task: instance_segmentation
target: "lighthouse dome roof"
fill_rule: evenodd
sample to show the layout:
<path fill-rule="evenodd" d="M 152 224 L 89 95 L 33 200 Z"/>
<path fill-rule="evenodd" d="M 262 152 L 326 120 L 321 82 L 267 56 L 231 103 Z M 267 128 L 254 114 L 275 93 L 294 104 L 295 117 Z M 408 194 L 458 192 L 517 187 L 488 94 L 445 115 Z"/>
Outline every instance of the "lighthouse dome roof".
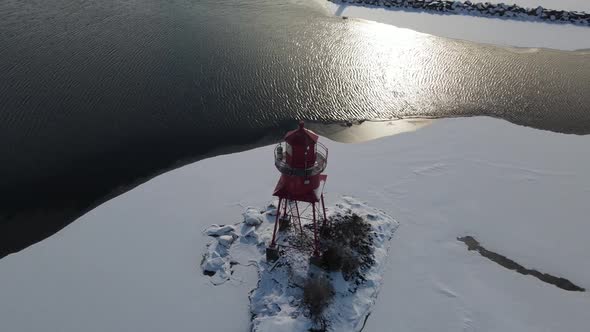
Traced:
<path fill-rule="evenodd" d="M 304 128 L 304 122 L 300 120 L 299 128 L 288 132 L 285 136 L 285 141 L 291 145 L 307 145 L 316 143 L 318 140 L 318 135 L 314 133 L 310 130 Z"/>

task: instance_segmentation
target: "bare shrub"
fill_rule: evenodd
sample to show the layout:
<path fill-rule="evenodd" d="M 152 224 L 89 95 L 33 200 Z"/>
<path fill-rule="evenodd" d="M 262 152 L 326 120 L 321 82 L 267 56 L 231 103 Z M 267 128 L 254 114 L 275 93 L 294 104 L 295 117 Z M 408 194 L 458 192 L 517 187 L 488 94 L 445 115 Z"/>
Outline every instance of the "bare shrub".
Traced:
<path fill-rule="evenodd" d="M 324 277 L 321 276 L 308 279 L 305 284 L 303 290 L 303 298 L 304 302 L 308 308 L 313 319 L 317 322 L 322 319 L 322 313 L 332 300 L 334 293 L 333 285 Z"/>

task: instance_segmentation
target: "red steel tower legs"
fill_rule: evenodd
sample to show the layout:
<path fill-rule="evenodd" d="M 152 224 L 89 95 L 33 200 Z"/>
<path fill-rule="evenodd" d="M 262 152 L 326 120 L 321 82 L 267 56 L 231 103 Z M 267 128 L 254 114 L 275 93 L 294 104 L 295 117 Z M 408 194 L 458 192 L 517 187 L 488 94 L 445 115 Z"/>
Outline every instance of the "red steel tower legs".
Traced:
<path fill-rule="evenodd" d="M 299 210 L 299 202 L 311 204 L 312 212 L 311 218 L 313 233 L 313 254 L 315 258 L 320 255 L 319 218 L 316 204 L 321 203 L 321 208 L 323 212 L 323 226 L 328 224 L 322 189 L 327 177 L 322 173 L 327 165 L 328 149 L 318 141 L 318 136 L 309 130 L 304 128 L 304 123 L 300 121 L 299 128 L 287 133 L 283 142 L 278 144 L 275 150 L 275 166 L 280 171 L 281 176 L 272 195 L 279 197 L 271 244 L 267 249 L 267 259 L 272 261 L 277 259 L 279 255 L 277 240 L 277 234 L 291 222 L 297 220 L 301 233 L 304 234 L 301 222 L 302 216 Z"/>

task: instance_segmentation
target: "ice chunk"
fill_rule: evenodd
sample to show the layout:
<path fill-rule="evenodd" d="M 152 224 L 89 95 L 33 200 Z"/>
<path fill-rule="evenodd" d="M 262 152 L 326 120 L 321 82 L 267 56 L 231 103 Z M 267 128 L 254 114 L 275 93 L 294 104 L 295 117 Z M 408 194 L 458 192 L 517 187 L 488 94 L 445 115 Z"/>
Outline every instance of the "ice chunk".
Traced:
<path fill-rule="evenodd" d="M 251 226 L 245 225 L 242 228 L 241 232 L 241 236 L 245 238 L 257 239 L 258 237 L 258 233 L 257 235 L 255 226 Z"/>
<path fill-rule="evenodd" d="M 218 241 L 219 244 L 224 247 L 229 248 L 235 239 L 233 235 L 221 235 L 223 236 L 219 236 Z"/>
<path fill-rule="evenodd" d="M 206 235 L 211 236 L 220 236 L 229 234 L 235 231 L 235 227 L 231 225 L 223 225 L 221 226 L 217 225 L 213 225 L 211 226 L 205 230 Z"/>
<path fill-rule="evenodd" d="M 223 258 L 219 257 L 213 257 L 215 258 L 210 258 L 206 259 L 206 260 L 202 266 L 205 271 L 216 272 L 223 269 L 226 262 Z"/>
<path fill-rule="evenodd" d="M 262 214 L 257 209 L 253 208 L 247 208 L 245 212 L 243 213 L 244 221 L 245 224 L 251 226 L 257 226 L 261 224 L 263 222 L 264 218 Z"/>

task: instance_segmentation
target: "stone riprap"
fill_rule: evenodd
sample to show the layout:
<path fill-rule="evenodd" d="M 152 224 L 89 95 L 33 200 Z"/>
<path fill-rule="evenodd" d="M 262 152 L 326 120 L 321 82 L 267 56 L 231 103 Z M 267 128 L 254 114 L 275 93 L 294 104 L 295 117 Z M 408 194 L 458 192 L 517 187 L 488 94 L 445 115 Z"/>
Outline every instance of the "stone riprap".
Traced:
<path fill-rule="evenodd" d="M 590 26 L 590 14 L 578 11 L 570 11 L 547 9 L 540 6 L 533 8 L 525 8 L 514 4 L 510 5 L 502 3 L 496 4 L 487 2 L 455 1 L 419 0 L 327 0 L 334 3 L 339 4 L 364 5 L 406 10 L 434 12 L 442 14 L 453 14 L 479 16 L 509 19 L 524 20 L 536 20 L 557 23 L 566 23 L 585 26 Z"/>

